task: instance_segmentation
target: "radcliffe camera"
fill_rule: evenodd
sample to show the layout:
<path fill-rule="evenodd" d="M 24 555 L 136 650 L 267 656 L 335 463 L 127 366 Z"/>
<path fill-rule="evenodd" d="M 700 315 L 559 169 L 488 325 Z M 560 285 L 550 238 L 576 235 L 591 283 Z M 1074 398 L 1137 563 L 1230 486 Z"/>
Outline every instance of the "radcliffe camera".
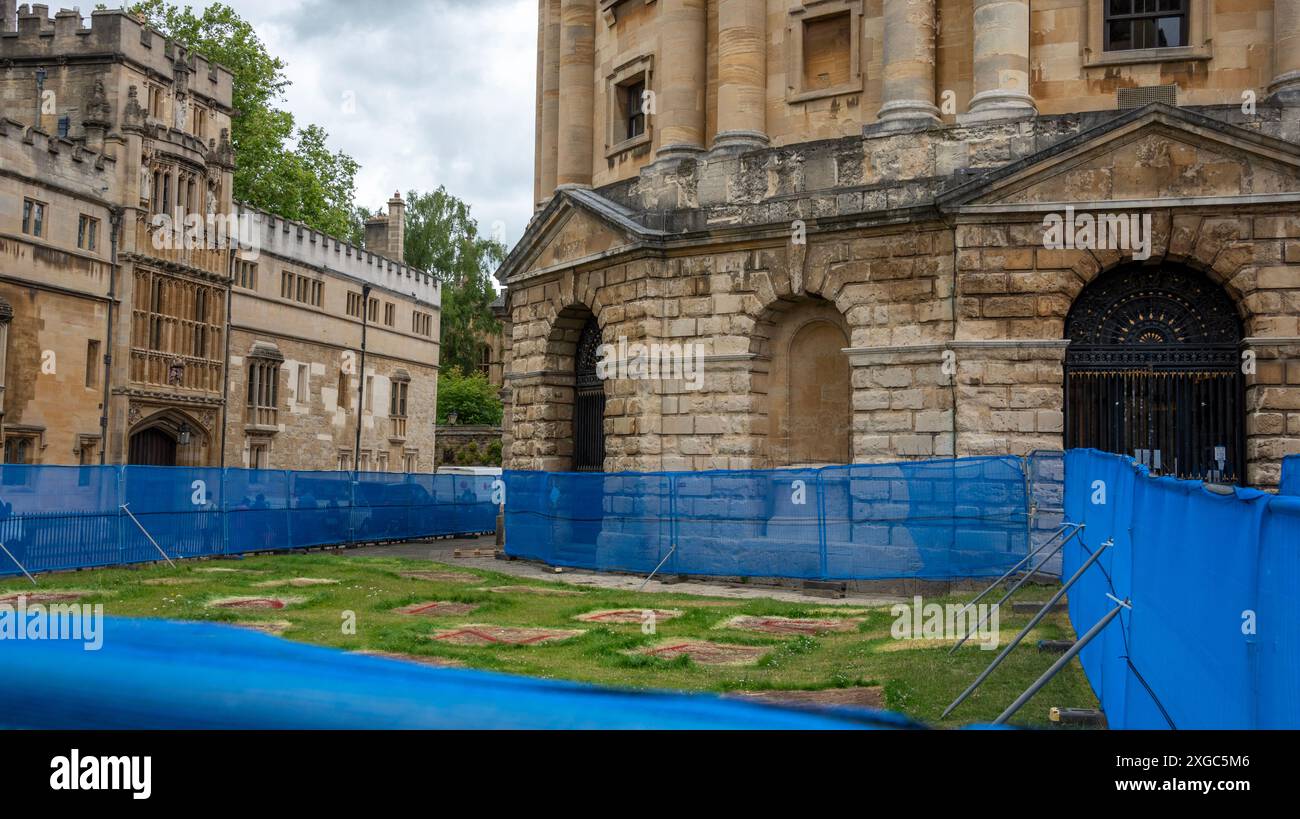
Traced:
<path fill-rule="evenodd" d="M 7 792 L 47 805 L 208 805 L 381 803 L 415 783 L 441 801 L 482 794 L 536 811 L 559 789 L 578 804 L 662 801 L 668 789 L 769 803 L 770 782 L 864 783 L 955 803 L 987 795 L 1049 805 L 1131 790 L 1196 794 L 1224 806 L 1287 783 L 1274 738 L 1300 720 L 1300 0 L 201 0 L 121 0 L 70 8 L 0 0 L 0 725 Z M 887 742 L 849 741 L 846 731 L 889 732 Z M 816 753 L 782 743 L 816 731 Z M 612 755 L 591 732 L 621 732 Z"/>

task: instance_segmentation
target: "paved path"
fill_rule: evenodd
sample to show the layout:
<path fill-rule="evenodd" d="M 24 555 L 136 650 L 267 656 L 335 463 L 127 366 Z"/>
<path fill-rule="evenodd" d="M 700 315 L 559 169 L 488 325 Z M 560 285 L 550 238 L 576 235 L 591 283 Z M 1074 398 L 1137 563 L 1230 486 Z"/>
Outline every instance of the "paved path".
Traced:
<path fill-rule="evenodd" d="M 530 579 L 581 586 L 629 591 L 635 591 L 645 582 L 643 577 L 602 573 L 566 568 L 560 573 L 546 566 L 532 562 L 499 560 L 492 557 L 455 558 L 454 550 L 495 549 L 495 539 L 492 535 L 480 538 L 397 544 L 336 551 L 330 554 L 359 558 L 402 558 L 414 560 L 424 560 L 497 572 Z M 761 585 L 695 581 L 664 583 L 656 579 L 646 586 L 644 591 L 737 599 L 766 599 L 823 606 L 881 607 L 911 600 L 900 596 L 850 593 L 843 599 L 833 599 L 805 593 L 795 589 Z"/>

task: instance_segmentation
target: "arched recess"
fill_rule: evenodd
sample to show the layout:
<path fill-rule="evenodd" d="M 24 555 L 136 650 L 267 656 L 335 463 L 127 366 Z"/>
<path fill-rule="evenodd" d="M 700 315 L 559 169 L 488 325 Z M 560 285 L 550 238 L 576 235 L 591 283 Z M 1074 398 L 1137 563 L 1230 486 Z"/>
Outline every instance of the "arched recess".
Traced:
<path fill-rule="evenodd" d="M 1191 479 L 1237 482 L 1245 478 L 1245 414 L 1241 351 L 1243 325 L 1237 308 L 1224 288 L 1199 271 L 1176 265 L 1143 266 L 1130 264 L 1102 273 L 1079 293 L 1066 320 L 1067 351 L 1065 374 L 1066 448 L 1093 448 L 1135 457 L 1159 473 Z"/>
<path fill-rule="evenodd" d="M 143 466 L 204 466 L 208 464 L 210 448 L 209 434 L 192 416 L 175 409 L 166 409 L 151 416 L 131 429 L 128 464 Z"/>
<path fill-rule="evenodd" d="M 765 311 L 756 328 L 754 351 L 770 361 L 766 401 L 768 454 L 773 467 L 851 463 L 852 396 L 850 363 L 843 350 L 849 346 L 849 331 L 842 315 L 831 302 L 812 296 L 794 300 L 780 300 Z"/>
<path fill-rule="evenodd" d="M 597 349 L 603 343 L 600 325 L 594 313 L 584 305 L 576 304 L 561 310 L 553 322 L 547 343 L 547 387 L 544 400 L 551 405 L 542 408 L 538 416 L 548 420 L 550 437 L 554 444 L 550 455 L 542 459 L 545 467 L 553 471 L 603 471 L 605 448 L 605 386 L 596 374 Z"/>

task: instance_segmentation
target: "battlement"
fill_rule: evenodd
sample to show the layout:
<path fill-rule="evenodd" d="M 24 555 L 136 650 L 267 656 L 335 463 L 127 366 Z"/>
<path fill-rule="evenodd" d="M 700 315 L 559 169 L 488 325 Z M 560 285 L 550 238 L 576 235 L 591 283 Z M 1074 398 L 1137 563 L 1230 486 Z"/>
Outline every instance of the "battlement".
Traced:
<path fill-rule="evenodd" d="M 95 173 L 109 179 L 116 171 L 117 157 L 86 148 L 85 143 L 62 136 L 54 136 L 6 117 L 0 117 L 0 138 L 6 160 L 16 161 L 21 153 L 28 153 L 32 156 L 66 157 L 66 160 L 82 167 L 82 173 Z"/>
<path fill-rule="evenodd" d="M 75 10 L 62 9 L 51 18 L 48 5 L 35 4 L 18 7 L 16 14 L 16 30 L 0 31 L 0 61 L 19 63 L 57 63 L 79 58 L 120 57 L 158 78 L 171 82 L 185 82 L 185 90 L 206 97 L 227 108 L 232 104 L 233 76 L 229 70 L 181 47 L 122 10 L 96 10 L 90 15 L 90 26 L 83 25 L 82 14 Z M 0 8 L 7 9 L 13 0 L 0 0 Z"/>
<path fill-rule="evenodd" d="M 435 308 L 440 306 L 440 284 L 436 276 L 315 230 L 303 224 L 269 213 L 238 201 L 235 205 L 242 225 L 246 217 L 251 219 L 254 233 L 249 242 L 262 252 L 298 261 L 307 265 L 337 273 L 407 296 Z"/>

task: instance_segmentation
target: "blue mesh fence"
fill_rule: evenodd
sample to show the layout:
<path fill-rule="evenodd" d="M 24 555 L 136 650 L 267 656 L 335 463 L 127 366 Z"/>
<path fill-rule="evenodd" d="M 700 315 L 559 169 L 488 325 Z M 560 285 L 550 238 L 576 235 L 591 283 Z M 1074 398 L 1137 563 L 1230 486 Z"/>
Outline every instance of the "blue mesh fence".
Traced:
<path fill-rule="evenodd" d="M 492 502 L 492 477 L 420 474 L 360 473 L 354 483 L 352 474 L 204 468 L 5 466 L 0 467 L 0 543 L 31 573 L 157 561 L 162 560 L 150 537 L 173 559 L 493 532 L 498 508 Z M 21 573 L 14 561 L 0 551 L 0 576 Z"/>
<path fill-rule="evenodd" d="M 1081 662 L 1113 728 L 1300 728 L 1300 595 L 1300 499 L 1241 489 L 1220 495 L 1200 483 L 1150 477 L 1147 469 L 1125 458 L 1087 450 L 1066 454 L 1066 508 L 1069 519 L 1086 527 L 1066 550 L 1065 571 L 1071 574 L 1108 539 L 1115 542 L 1069 593 L 1070 615 L 1078 634 L 1088 630 L 1116 605 L 1108 595 L 1131 600 L 1133 605 L 1081 654 Z"/>
<path fill-rule="evenodd" d="M 507 473 L 507 552 L 513 556 L 544 561 L 552 565 L 649 574 L 657 568 L 665 574 L 833 579 L 925 578 L 932 579 L 996 577 L 1018 563 L 1040 531 L 1038 523 L 1030 524 L 1030 475 L 1041 473 L 1044 488 L 1054 480 L 1049 456 L 1029 458 L 1000 457 L 795 470 L 625 474 Z"/>
<path fill-rule="evenodd" d="M 1294 455 L 1284 459 L 1283 463 L 1280 494 L 1294 496 L 1300 496 L 1300 455 Z"/>

